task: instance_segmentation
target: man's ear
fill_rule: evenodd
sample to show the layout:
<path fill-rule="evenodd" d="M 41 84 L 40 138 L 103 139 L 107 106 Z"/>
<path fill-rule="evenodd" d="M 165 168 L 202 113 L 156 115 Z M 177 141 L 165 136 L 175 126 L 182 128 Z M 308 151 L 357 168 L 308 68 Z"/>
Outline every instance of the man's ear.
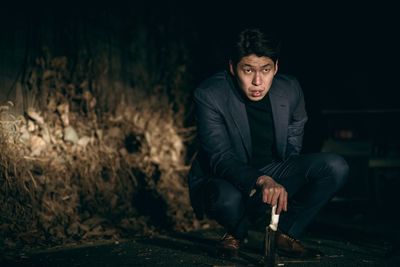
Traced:
<path fill-rule="evenodd" d="M 234 76 L 235 76 L 235 72 L 233 64 L 231 60 L 229 60 L 229 67 L 230 73 Z"/>
<path fill-rule="evenodd" d="M 277 59 L 275 63 L 275 67 L 274 76 L 276 74 L 278 70 L 278 64 L 279 66 L 278 61 Z"/>

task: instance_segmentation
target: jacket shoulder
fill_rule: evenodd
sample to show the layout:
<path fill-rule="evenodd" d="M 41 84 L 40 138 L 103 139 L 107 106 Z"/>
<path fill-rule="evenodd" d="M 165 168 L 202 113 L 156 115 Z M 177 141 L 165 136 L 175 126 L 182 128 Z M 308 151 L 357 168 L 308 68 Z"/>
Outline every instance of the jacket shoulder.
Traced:
<path fill-rule="evenodd" d="M 227 93 L 230 89 L 230 82 L 228 77 L 226 71 L 221 71 L 208 78 L 202 82 L 200 84 L 195 90 L 194 93 L 195 97 L 211 97 L 215 99 L 215 100 L 220 99 L 224 99 Z"/>
<path fill-rule="evenodd" d="M 273 92 L 282 96 L 289 97 L 293 96 L 294 97 L 303 95 L 301 87 L 296 77 L 286 74 L 278 74 L 274 77 L 273 86 Z"/>
<path fill-rule="evenodd" d="M 296 77 L 291 75 L 285 74 L 277 74 L 274 78 L 274 83 L 280 87 L 281 88 L 286 89 L 290 89 L 293 87 L 298 87 L 299 85 L 299 83 Z"/>

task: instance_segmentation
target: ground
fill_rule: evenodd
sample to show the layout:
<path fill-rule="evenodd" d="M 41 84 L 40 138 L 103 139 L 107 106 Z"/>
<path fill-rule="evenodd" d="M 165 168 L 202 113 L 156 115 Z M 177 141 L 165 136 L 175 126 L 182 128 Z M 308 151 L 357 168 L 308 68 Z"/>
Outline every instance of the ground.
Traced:
<path fill-rule="evenodd" d="M 186 233 L 172 233 L 154 236 L 138 236 L 116 242 L 100 243 L 69 247 L 55 248 L 50 250 L 34 251 L 14 259 L 3 260 L 0 265 L 5 267 L 12 266 L 83 266 L 213 266 L 262 266 L 261 243 L 263 239 L 263 232 L 261 228 L 255 228 L 250 231 L 248 240 L 238 257 L 229 260 L 216 258 L 214 251 L 215 243 L 223 232 L 220 228 L 204 230 Z M 399 240 L 400 232 L 396 227 L 398 222 L 394 220 L 373 221 L 374 217 L 365 213 L 348 211 L 339 213 L 330 211 L 326 208 L 315 220 L 301 240 L 307 245 L 318 248 L 326 255 L 320 260 L 296 260 L 288 258 L 278 258 L 278 266 L 400 266 Z"/>

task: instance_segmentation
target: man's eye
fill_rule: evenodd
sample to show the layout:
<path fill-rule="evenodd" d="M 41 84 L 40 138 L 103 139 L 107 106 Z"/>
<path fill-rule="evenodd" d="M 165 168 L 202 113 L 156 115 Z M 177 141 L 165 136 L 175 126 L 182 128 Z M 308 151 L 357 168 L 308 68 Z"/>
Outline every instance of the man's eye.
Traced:
<path fill-rule="evenodd" d="M 251 73 L 253 71 L 250 69 L 244 69 L 244 72 L 247 73 Z"/>
<path fill-rule="evenodd" d="M 272 69 L 267 68 L 269 69 L 264 69 L 263 71 L 267 73 Z"/>

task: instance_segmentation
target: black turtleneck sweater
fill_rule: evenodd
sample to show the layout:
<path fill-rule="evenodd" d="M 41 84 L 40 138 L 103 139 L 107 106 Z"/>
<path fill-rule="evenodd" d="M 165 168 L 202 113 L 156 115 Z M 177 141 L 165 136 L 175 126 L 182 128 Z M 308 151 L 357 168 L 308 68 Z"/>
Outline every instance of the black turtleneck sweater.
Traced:
<path fill-rule="evenodd" d="M 251 101 L 246 97 L 245 103 L 247 114 L 250 130 L 252 146 L 252 157 L 250 161 L 250 165 L 256 168 L 260 168 L 270 163 L 274 160 L 275 155 L 275 141 L 274 126 L 273 122 L 271 105 L 268 93 L 262 100 L 258 101 Z"/>

